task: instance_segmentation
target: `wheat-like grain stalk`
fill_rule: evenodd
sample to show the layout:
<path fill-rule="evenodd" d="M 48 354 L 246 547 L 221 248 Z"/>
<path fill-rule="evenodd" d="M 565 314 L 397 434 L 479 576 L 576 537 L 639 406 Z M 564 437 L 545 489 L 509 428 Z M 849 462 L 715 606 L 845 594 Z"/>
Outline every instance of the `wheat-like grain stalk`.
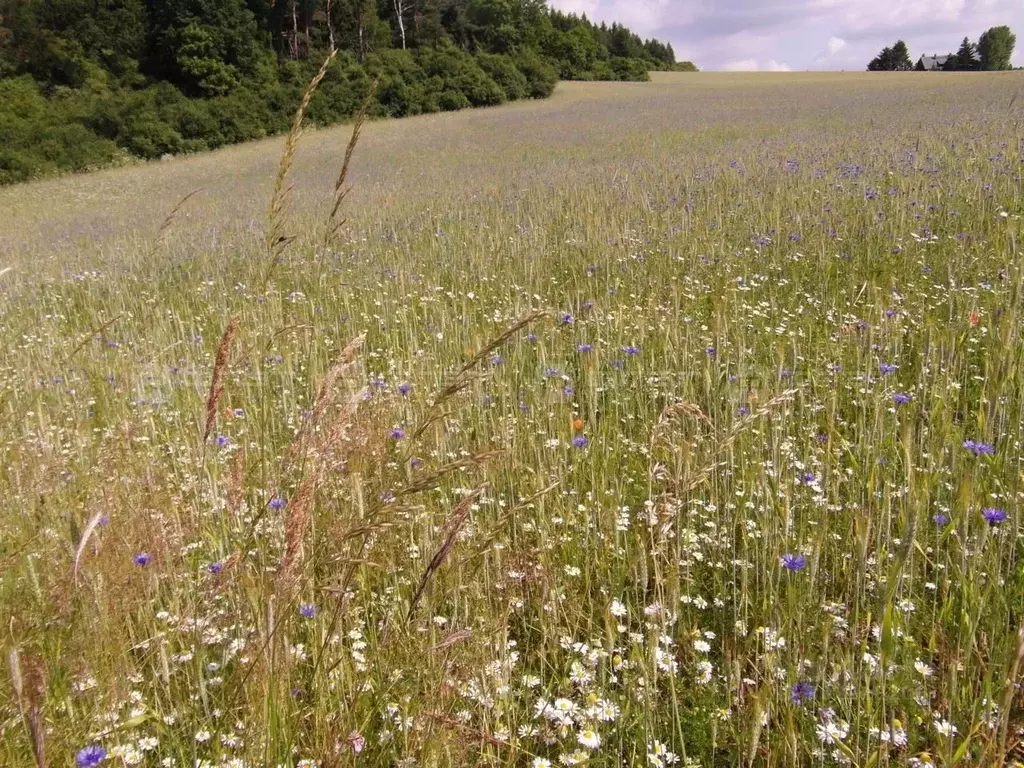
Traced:
<path fill-rule="evenodd" d="M 223 392 L 223 380 L 230 356 L 230 348 L 238 327 L 238 318 L 232 318 L 229 322 L 219 343 L 216 352 L 210 387 L 205 407 L 206 413 L 203 442 L 207 440 L 215 423 L 218 404 Z"/>
<path fill-rule="evenodd" d="M 486 485 L 480 485 L 464 497 L 454 509 L 444 528 L 444 539 L 420 578 L 419 583 L 410 603 L 406 618 L 407 622 L 411 619 L 431 577 L 441 566 L 454 546 L 456 537 L 466 523 L 473 504 L 485 489 Z"/>
<path fill-rule="evenodd" d="M 270 262 L 262 284 L 265 289 L 281 259 L 284 248 L 293 240 L 283 234 L 284 221 L 292 187 L 286 183 L 288 174 L 293 164 L 295 155 L 302 132 L 302 126 L 305 113 L 313 96 L 329 70 L 337 55 L 337 50 L 332 50 L 327 56 L 316 74 L 307 86 L 293 118 L 292 124 L 279 162 L 268 212 L 268 225 L 265 245 Z"/>
<path fill-rule="evenodd" d="M 347 145 L 342 165 L 334 186 L 332 207 L 327 218 L 324 239 L 325 248 L 337 234 L 338 230 L 344 225 L 345 220 L 337 218 L 341 205 L 351 190 L 351 186 L 346 188 L 345 183 L 349 172 L 351 161 L 361 134 L 362 129 L 368 117 L 371 106 L 380 82 L 379 75 L 372 83 L 364 99 L 356 116 L 351 137 Z"/>

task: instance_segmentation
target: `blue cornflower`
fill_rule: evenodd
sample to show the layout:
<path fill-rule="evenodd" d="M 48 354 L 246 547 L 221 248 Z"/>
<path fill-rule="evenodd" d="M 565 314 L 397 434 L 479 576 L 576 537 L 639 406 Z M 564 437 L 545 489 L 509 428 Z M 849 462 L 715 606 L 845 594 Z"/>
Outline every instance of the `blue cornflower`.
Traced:
<path fill-rule="evenodd" d="M 98 765 L 106 759 L 107 753 L 103 747 L 97 744 L 94 744 L 81 749 L 76 755 L 75 761 L 78 768 L 91 768 Z"/>
<path fill-rule="evenodd" d="M 782 566 L 793 572 L 797 572 L 803 570 L 806 566 L 806 557 L 801 554 L 796 554 L 788 553 L 783 555 L 780 559 Z"/>
<path fill-rule="evenodd" d="M 578 351 L 582 353 L 587 353 L 592 351 L 592 345 L 588 343 L 583 343 L 578 346 Z"/>
<path fill-rule="evenodd" d="M 402 440 L 405 436 L 405 432 L 399 427 L 393 427 L 389 432 L 389 436 L 394 440 Z"/>
<path fill-rule="evenodd" d="M 417 469 L 421 467 L 423 463 L 422 459 L 417 457 L 413 457 L 409 462 L 410 467 L 413 469 Z"/>
<path fill-rule="evenodd" d="M 230 446 L 231 442 L 230 438 L 224 435 L 218 435 L 216 439 L 216 444 L 220 447 L 225 447 Z"/>
<path fill-rule="evenodd" d="M 910 395 L 903 393 L 895 393 L 892 398 L 894 402 L 898 405 L 904 405 L 909 403 L 912 399 Z"/>
<path fill-rule="evenodd" d="M 946 514 L 940 513 L 936 513 L 932 518 L 933 522 L 940 526 L 943 526 L 949 523 L 950 519 Z"/>
<path fill-rule="evenodd" d="M 589 444 L 589 441 L 587 437 L 583 435 L 578 435 L 572 438 L 572 442 L 573 446 L 580 449 L 586 448 Z"/>
<path fill-rule="evenodd" d="M 544 371 L 544 376 L 550 378 L 554 378 L 560 376 L 560 370 L 553 368 L 546 368 Z"/>
<path fill-rule="evenodd" d="M 815 692 L 815 688 L 813 684 L 809 682 L 798 682 L 791 687 L 791 701 L 795 704 L 800 704 L 806 701 L 813 699 Z"/>
<path fill-rule="evenodd" d="M 530 343 L 534 343 L 538 340 L 538 336 L 535 333 L 531 333 L 527 335 L 526 340 Z"/>
<path fill-rule="evenodd" d="M 739 416 L 747 416 L 750 412 L 749 407 L 745 406 L 740 406 L 737 411 Z"/>
<path fill-rule="evenodd" d="M 398 390 L 400 394 L 404 396 L 408 396 L 412 389 L 412 385 L 408 382 L 404 382 L 398 385 Z"/>
<path fill-rule="evenodd" d="M 490 360 L 492 366 L 498 366 L 502 365 L 505 361 L 504 357 L 499 354 L 494 354 Z"/>
<path fill-rule="evenodd" d="M 561 315 L 560 321 L 562 325 L 572 325 L 574 322 L 574 318 L 572 314 L 568 312 L 563 312 Z"/>
<path fill-rule="evenodd" d="M 634 356 L 640 353 L 640 348 L 634 345 L 629 345 L 622 347 L 622 352 L 630 356 Z"/>
<path fill-rule="evenodd" d="M 879 369 L 882 375 L 889 375 L 893 373 L 897 370 L 897 366 L 893 364 L 884 362 L 879 364 Z"/>
<path fill-rule="evenodd" d="M 218 574 L 222 571 L 223 567 L 223 563 L 218 561 L 208 564 L 207 569 L 210 573 L 214 574 Z"/>
<path fill-rule="evenodd" d="M 317 614 L 318 610 L 316 605 L 307 603 L 300 605 L 299 612 L 302 617 L 306 619 L 313 619 Z"/>
<path fill-rule="evenodd" d="M 563 388 L 563 394 L 568 397 L 572 397 L 575 395 L 575 391 L 574 386 L 568 385 Z"/>
<path fill-rule="evenodd" d="M 983 516 L 990 526 L 995 526 L 1007 520 L 1008 516 L 1006 512 L 1003 509 L 987 507 L 982 510 Z"/>
<path fill-rule="evenodd" d="M 982 455 L 992 455 L 996 452 L 992 444 L 984 442 L 971 440 L 965 440 L 962 446 L 972 452 L 975 456 Z"/>
<path fill-rule="evenodd" d="M 717 355 L 717 349 L 713 346 L 708 346 L 705 351 L 708 357 L 714 359 Z"/>
<path fill-rule="evenodd" d="M 143 552 L 136 554 L 133 558 L 133 562 L 138 566 L 142 567 L 147 565 L 152 560 L 152 556 L 149 553 Z"/>
<path fill-rule="evenodd" d="M 275 496 L 270 499 L 268 506 L 271 510 L 278 511 L 284 509 L 288 502 L 283 498 L 279 496 Z"/>
<path fill-rule="evenodd" d="M 800 474 L 799 479 L 798 477 L 800 483 L 807 485 L 814 483 L 817 479 L 815 474 L 811 472 L 805 472 Z"/>

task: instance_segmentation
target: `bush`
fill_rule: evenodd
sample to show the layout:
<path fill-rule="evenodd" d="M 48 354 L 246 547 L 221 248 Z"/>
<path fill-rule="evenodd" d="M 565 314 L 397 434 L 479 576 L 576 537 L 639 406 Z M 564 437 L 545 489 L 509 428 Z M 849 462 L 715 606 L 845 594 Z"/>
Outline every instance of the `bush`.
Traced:
<path fill-rule="evenodd" d="M 514 62 L 517 68 L 527 79 L 530 98 L 547 98 L 554 90 L 558 79 L 556 69 L 546 62 L 534 52 L 527 49 L 515 57 Z"/>
<path fill-rule="evenodd" d="M 418 53 L 418 60 L 426 74 L 433 78 L 439 78 L 443 84 L 443 93 L 440 101 L 442 109 L 459 109 L 468 106 L 485 106 L 499 104 L 504 101 L 504 93 L 495 81 L 491 79 L 472 56 L 452 46 L 433 49 L 421 49 Z M 452 95 L 457 92 L 465 98 L 457 98 Z M 463 105 L 455 107 L 445 105 L 456 104 Z"/>
<path fill-rule="evenodd" d="M 46 99 L 37 84 L 28 76 L 12 79 L 0 80 L 0 184 L 11 183 L 62 170 L 83 170 L 113 163 L 118 153 L 116 144 L 99 137 L 80 121 L 72 109 L 77 103 L 72 99 Z"/>
<path fill-rule="evenodd" d="M 501 88 L 507 100 L 515 100 L 525 98 L 530 95 L 529 84 L 526 77 L 508 57 L 489 54 L 478 54 L 477 61 L 482 70 Z"/>

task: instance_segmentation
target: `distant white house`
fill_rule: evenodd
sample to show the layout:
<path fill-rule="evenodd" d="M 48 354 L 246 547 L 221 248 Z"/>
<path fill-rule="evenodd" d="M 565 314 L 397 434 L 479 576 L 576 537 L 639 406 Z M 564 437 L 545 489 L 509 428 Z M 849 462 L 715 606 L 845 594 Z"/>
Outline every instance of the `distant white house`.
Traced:
<path fill-rule="evenodd" d="M 942 70 L 949 59 L 954 58 L 953 54 L 940 55 L 934 54 L 932 55 L 922 55 L 919 60 L 916 69 L 928 71 L 935 71 Z"/>

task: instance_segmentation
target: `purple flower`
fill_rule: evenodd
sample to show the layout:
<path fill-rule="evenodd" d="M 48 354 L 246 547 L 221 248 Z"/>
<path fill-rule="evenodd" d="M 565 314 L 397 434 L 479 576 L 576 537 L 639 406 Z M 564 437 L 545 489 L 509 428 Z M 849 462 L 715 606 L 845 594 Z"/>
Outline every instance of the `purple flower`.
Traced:
<path fill-rule="evenodd" d="M 634 356 L 640 353 L 640 348 L 631 344 L 626 346 L 622 347 L 622 352 L 629 356 Z"/>
<path fill-rule="evenodd" d="M 805 472 L 800 474 L 798 481 L 802 484 L 809 485 L 815 482 L 817 478 L 815 474 L 811 472 Z"/>
<path fill-rule="evenodd" d="M 222 563 L 218 561 L 208 564 L 207 569 L 210 573 L 214 574 L 218 574 L 222 571 L 223 567 Z"/>
<path fill-rule="evenodd" d="M 568 385 L 563 388 L 563 394 L 568 397 L 572 397 L 575 395 L 575 391 L 574 386 Z"/>
<path fill-rule="evenodd" d="M 568 312 L 562 312 L 560 319 L 561 324 L 566 326 L 574 324 L 574 318 L 572 314 Z"/>
<path fill-rule="evenodd" d="M 408 396 L 412 389 L 412 385 L 408 382 L 404 382 L 398 385 L 398 389 L 399 393 L 403 396 Z"/>
<path fill-rule="evenodd" d="M 536 334 L 535 333 L 531 333 L 527 335 L 526 340 L 530 343 L 534 343 L 536 342 L 538 338 Z"/>
<path fill-rule="evenodd" d="M 81 749 L 76 755 L 75 761 L 78 768 L 91 768 L 98 765 L 106 759 L 107 753 L 103 747 L 97 744 L 94 744 Z"/>
<path fill-rule="evenodd" d="M 879 368 L 880 372 L 884 375 L 889 375 L 893 373 L 897 370 L 897 366 L 893 364 L 884 362 L 879 364 Z"/>
<path fill-rule="evenodd" d="M 231 442 L 230 438 L 224 435 L 218 435 L 216 439 L 216 444 L 220 447 L 225 447 L 230 446 Z"/>
<path fill-rule="evenodd" d="M 933 522 L 940 526 L 943 526 L 949 523 L 950 519 L 948 516 L 942 513 L 936 513 L 932 518 Z"/>
<path fill-rule="evenodd" d="M 749 407 L 745 406 L 740 406 L 737 411 L 739 416 L 747 416 L 750 412 Z"/>
<path fill-rule="evenodd" d="M 573 446 L 577 448 L 582 449 L 588 447 L 589 441 L 587 437 L 583 435 L 578 435 L 572 438 L 572 442 Z"/>
<path fill-rule="evenodd" d="M 313 619 L 317 614 L 318 610 L 316 605 L 307 603 L 300 605 L 299 612 L 302 617 L 306 619 Z"/>
<path fill-rule="evenodd" d="M 554 378 L 560 376 L 560 370 L 553 368 L 546 368 L 544 371 L 544 376 L 550 378 Z"/>
<path fill-rule="evenodd" d="M 982 455 L 994 455 L 995 451 L 994 446 L 989 443 L 971 440 L 965 440 L 962 446 L 972 452 L 975 456 Z"/>
<path fill-rule="evenodd" d="M 982 510 L 983 516 L 990 526 L 995 526 L 1007 520 L 1008 516 L 1006 512 L 1003 509 L 987 507 Z"/>
<path fill-rule="evenodd" d="M 788 570 L 794 572 L 802 571 L 806 566 L 806 557 L 801 554 L 796 554 L 788 553 L 783 555 L 780 559 L 782 566 Z"/>
<path fill-rule="evenodd" d="M 389 432 L 389 437 L 396 441 L 401 440 L 405 437 L 405 432 L 399 427 L 393 427 Z"/>
<path fill-rule="evenodd" d="M 708 346 L 705 351 L 708 357 L 714 359 L 717 355 L 717 349 L 712 346 Z"/>
<path fill-rule="evenodd" d="M 894 402 L 898 405 L 904 405 L 909 403 L 912 399 L 910 395 L 903 393 L 895 393 L 892 398 Z"/>
<path fill-rule="evenodd" d="M 150 563 L 152 559 L 152 557 L 149 553 L 143 552 L 136 554 L 133 558 L 133 562 L 138 566 L 143 567 Z"/>
<path fill-rule="evenodd" d="M 491 357 L 490 362 L 492 366 L 498 366 L 502 365 L 505 361 L 504 357 L 499 354 L 495 354 Z"/>
<path fill-rule="evenodd" d="M 809 682 L 798 682 L 791 687 L 791 701 L 795 704 L 799 704 L 813 699 L 815 692 L 814 685 Z"/>
<path fill-rule="evenodd" d="M 423 463 L 421 459 L 417 457 L 413 457 L 409 462 L 410 467 L 413 469 L 417 469 L 421 467 Z"/>
<path fill-rule="evenodd" d="M 279 496 L 275 496 L 271 498 L 268 504 L 269 508 L 274 511 L 279 511 L 285 508 L 287 504 L 286 500 Z"/>
<path fill-rule="evenodd" d="M 587 353 L 592 351 L 592 345 L 588 343 L 583 343 L 585 344 L 580 344 L 577 348 L 579 352 L 583 353 Z"/>

